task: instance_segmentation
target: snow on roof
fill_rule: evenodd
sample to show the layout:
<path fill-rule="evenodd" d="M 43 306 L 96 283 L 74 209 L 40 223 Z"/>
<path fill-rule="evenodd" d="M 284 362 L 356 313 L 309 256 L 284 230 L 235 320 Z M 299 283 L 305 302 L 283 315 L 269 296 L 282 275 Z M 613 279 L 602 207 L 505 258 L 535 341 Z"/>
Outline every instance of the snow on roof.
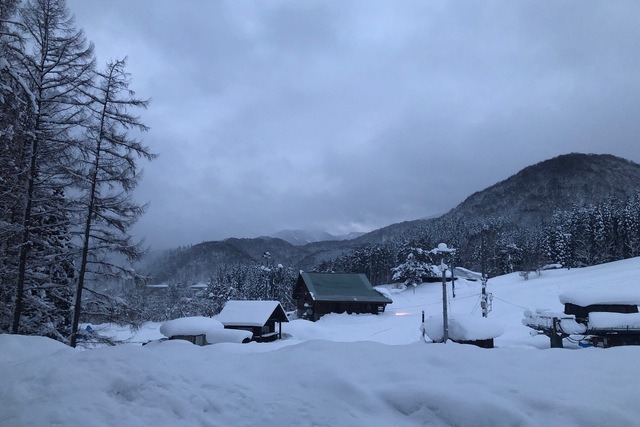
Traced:
<path fill-rule="evenodd" d="M 259 327 L 264 326 L 272 315 L 276 312 L 277 321 L 285 322 L 289 321 L 284 310 L 278 301 L 239 301 L 231 300 L 226 303 L 222 311 L 215 318 L 226 326 L 254 326 Z"/>
<path fill-rule="evenodd" d="M 474 280 L 481 280 L 482 278 L 482 273 L 476 272 L 460 267 L 455 266 L 457 267 L 453 267 L 454 272 L 454 276 L 456 276 L 456 278 L 462 278 Z"/>
<path fill-rule="evenodd" d="M 640 305 L 640 288 L 633 289 L 629 288 L 622 290 L 617 290 L 609 288 L 583 288 L 565 292 L 559 295 L 560 302 L 563 304 L 569 303 L 584 307 L 596 304 L 619 305 Z"/>
<path fill-rule="evenodd" d="M 222 343 L 226 342 L 239 343 L 247 342 L 251 340 L 254 334 L 250 331 L 235 329 L 213 329 L 208 331 L 206 335 L 206 341 L 210 344 Z"/>
<path fill-rule="evenodd" d="M 456 315 L 448 318 L 448 333 L 450 339 L 458 341 L 471 341 L 489 339 L 498 337 L 504 333 L 504 328 L 491 319 L 480 317 L 474 317 L 462 315 Z M 441 342 L 443 339 L 443 320 L 442 316 L 433 316 L 428 318 L 424 326 L 424 330 L 431 340 L 435 342 Z"/>
<path fill-rule="evenodd" d="M 589 315 L 588 324 L 589 328 L 602 329 L 640 329 L 640 313 L 622 313 L 600 312 L 591 312 Z"/>
<path fill-rule="evenodd" d="M 222 329 L 224 328 L 221 322 L 215 319 L 207 317 L 201 317 L 187 317 L 171 320 L 164 323 L 160 326 L 160 332 L 166 337 L 170 338 L 179 335 L 200 335 L 205 334 L 211 330 Z"/>

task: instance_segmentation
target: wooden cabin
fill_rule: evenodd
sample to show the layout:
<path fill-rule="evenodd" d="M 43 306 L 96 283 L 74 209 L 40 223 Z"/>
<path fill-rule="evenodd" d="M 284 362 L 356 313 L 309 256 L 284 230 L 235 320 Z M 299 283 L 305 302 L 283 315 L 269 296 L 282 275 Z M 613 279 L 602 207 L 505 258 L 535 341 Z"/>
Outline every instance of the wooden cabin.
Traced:
<path fill-rule="evenodd" d="M 314 321 L 318 320 L 322 315 L 330 313 L 369 314 L 378 314 L 384 312 L 386 305 L 393 301 L 375 290 L 365 274 L 321 273 L 311 273 L 301 272 L 294 287 L 293 296 L 297 303 L 297 313 L 299 318 Z"/>
<path fill-rule="evenodd" d="M 281 304 L 277 301 L 248 301 L 230 300 L 225 305 L 222 311 L 215 317 L 223 324 L 225 329 L 247 330 L 253 333 L 252 340 L 258 342 L 267 342 L 282 338 L 282 322 L 289 322 L 288 318 Z"/>

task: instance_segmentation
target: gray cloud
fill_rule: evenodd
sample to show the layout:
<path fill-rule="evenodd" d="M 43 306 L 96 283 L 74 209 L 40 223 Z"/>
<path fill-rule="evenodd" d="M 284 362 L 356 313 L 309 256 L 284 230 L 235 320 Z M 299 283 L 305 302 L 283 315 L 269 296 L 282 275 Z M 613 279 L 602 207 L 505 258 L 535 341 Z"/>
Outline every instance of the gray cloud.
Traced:
<path fill-rule="evenodd" d="M 635 147 L 639 132 L 640 46 L 639 2 L 442 1 L 258 2 L 215 1 L 98 1 L 70 0 L 68 4 L 96 47 L 100 60 L 127 55 L 137 94 L 154 98 L 150 109 L 142 115 L 152 129 L 144 139 L 162 157 L 145 166 L 145 178 L 136 196 L 152 205 L 134 231 L 158 248 L 235 236 L 251 237 L 286 228 L 320 228 L 336 232 L 368 229 L 445 212 L 471 194 L 505 178 L 532 163 L 573 151 L 617 154 L 639 163 L 640 153 Z"/>

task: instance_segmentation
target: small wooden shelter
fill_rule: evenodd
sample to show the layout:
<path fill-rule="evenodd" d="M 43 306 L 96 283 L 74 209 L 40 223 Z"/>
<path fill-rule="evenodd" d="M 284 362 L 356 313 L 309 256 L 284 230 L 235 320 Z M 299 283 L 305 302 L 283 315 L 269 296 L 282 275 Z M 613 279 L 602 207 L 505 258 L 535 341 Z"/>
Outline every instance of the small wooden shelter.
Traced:
<path fill-rule="evenodd" d="M 365 274 L 326 273 L 312 273 L 300 272 L 293 293 L 293 297 L 297 302 L 297 312 L 299 318 L 315 321 L 325 314 L 332 313 L 378 314 L 384 312 L 386 305 L 393 302 L 374 289 Z"/>
<path fill-rule="evenodd" d="M 223 324 L 225 329 L 236 329 L 249 331 L 253 333 L 252 341 L 263 342 L 273 341 L 282 337 L 282 322 L 289 322 L 288 318 L 279 301 L 248 301 L 230 300 L 225 305 L 222 311 L 215 317 Z"/>
<path fill-rule="evenodd" d="M 583 336 L 580 342 L 603 348 L 627 345 L 640 345 L 640 292 L 635 289 L 623 292 L 603 287 L 578 289 L 559 295 L 560 302 L 564 305 L 564 312 L 554 312 L 546 309 L 526 310 L 524 314 L 523 324 L 549 337 L 551 347 L 563 348 L 563 339 L 575 335 Z"/>

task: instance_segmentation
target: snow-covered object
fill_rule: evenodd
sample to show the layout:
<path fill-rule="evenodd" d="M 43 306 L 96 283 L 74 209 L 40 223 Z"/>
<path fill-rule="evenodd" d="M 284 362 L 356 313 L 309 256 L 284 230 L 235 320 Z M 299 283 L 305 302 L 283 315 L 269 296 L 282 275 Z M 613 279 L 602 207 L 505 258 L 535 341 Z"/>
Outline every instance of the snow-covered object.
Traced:
<path fill-rule="evenodd" d="M 448 334 L 450 339 L 458 341 L 472 341 L 490 339 L 498 337 L 504 333 L 504 328 L 498 323 L 492 319 L 480 317 L 474 317 L 456 314 L 455 317 L 448 318 Z M 435 342 L 441 342 L 443 339 L 443 320 L 442 316 L 433 316 L 428 318 L 424 327 L 424 331 L 431 340 Z"/>
<path fill-rule="evenodd" d="M 281 304 L 277 301 L 228 301 L 221 312 L 216 317 L 217 320 L 226 326 L 252 326 L 259 327 L 264 326 L 270 317 Z M 282 314 L 284 311 L 281 307 Z M 286 319 L 286 314 L 283 315 Z"/>
<path fill-rule="evenodd" d="M 392 301 L 392 297 L 391 293 L 386 287 L 382 286 L 375 286 L 374 289 L 382 295 Z"/>
<path fill-rule="evenodd" d="M 574 315 L 568 315 L 562 312 L 556 312 L 546 309 L 536 309 L 535 311 L 527 310 L 524 313 L 524 317 L 522 320 L 523 325 L 540 330 L 546 329 L 550 330 L 554 327 L 553 323 L 553 319 L 556 318 L 556 327 L 559 333 L 565 332 L 565 334 L 576 335 L 584 334 L 586 331 L 586 326 L 577 322 Z"/>
<path fill-rule="evenodd" d="M 581 288 L 565 292 L 559 295 L 560 302 L 563 304 L 569 303 L 584 307 L 595 304 L 616 305 L 640 305 L 640 287 L 634 288 L 626 288 L 622 290 L 618 290 L 607 287 L 599 287 L 597 288 Z"/>
<path fill-rule="evenodd" d="M 160 331 L 164 336 L 169 338 L 180 335 L 203 335 L 212 330 L 219 330 L 224 329 L 223 323 L 215 319 L 207 317 L 201 317 L 187 317 L 171 320 L 164 323 L 160 326 Z"/>
<path fill-rule="evenodd" d="M 210 329 L 206 334 L 206 339 L 207 343 L 212 344 L 229 342 L 234 343 L 241 343 L 250 341 L 253 337 L 253 333 L 249 331 L 237 329 Z"/>
<path fill-rule="evenodd" d="M 481 280 L 482 278 L 482 273 L 477 272 L 473 271 L 460 267 L 455 266 L 457 267 L 453 267 L 454 275 L 457 279 L 463 278 L 461 279 L 476 280 Z"/>
<path fill-rule="evenodd" d="M 636 329 L 640 330 L 640 313 L 623 313 L 601 312 L 591 312 L 589 314 L 588 323 L 589 329 Z"/>

